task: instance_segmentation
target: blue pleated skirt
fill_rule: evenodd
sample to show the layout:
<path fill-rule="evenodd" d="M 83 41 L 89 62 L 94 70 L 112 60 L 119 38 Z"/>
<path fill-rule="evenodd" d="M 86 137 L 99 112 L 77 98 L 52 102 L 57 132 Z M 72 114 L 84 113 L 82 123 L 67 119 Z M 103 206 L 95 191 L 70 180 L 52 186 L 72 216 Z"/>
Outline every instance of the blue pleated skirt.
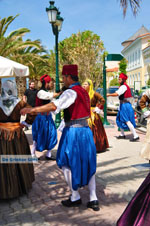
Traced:
<path fill-rule="evenodd" d="M 91 129 L 88 127 L 77 127 L 79 128 L 71 127 L 65 127 L 62 134 L 59 145 L 57 153 L 57 157 L 56 160 L 59 167 L 65 166 L 69 168 L 71 168 L 70 169 L 72 173 L 72 186 L 74 190 L 76 190 L 80 187 L 84 186 L 88 184 L 92 176 L 95 174 L 96 170 L 96 148 L 94 143 L 93 136 Z"/>
<path fill-rule="evenodd" d="M 133 125 L 135 128 L 136 126 L 134 112 L 134 111 L 131 104 L 129 103 L 122 103 L 124 104 L 120 104 L 120 110 L 119 110 L 117 115 L 116 122 L 118 127 L 124 129 L 129 129 L 126 123 L 126 122 L 130 121 Z"/>
<path fill-rule="evenodd" d="M 32 125 L 32 132 L 33 140 L 37 142 L 37 145 L 36 149 L 37 151 L 50 150 L 57 144 L 57 131 L 51 114 L 47 115 L 38 114 L 35 119 Z"/>

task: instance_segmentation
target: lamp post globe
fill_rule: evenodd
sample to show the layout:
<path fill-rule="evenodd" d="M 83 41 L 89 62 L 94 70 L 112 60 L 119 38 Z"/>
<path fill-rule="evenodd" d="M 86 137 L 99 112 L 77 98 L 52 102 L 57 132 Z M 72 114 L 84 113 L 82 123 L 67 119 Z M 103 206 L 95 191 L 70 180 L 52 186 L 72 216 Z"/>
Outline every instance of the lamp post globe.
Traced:
<path fill-rule="evenodd" d="M 60 91 L 59 74 L 59 63 L 58 46 L 58 37 L 59 33 L 61 30 L 62 25 L 63 21 L 63 19 L 60 15 L 60 13 L 56 7 L 54 5 L 55 2 L 53 1 L 49 1 L 50 5 L 49 8 L 46 8 L 46 13 L 47 11 L 49 23 L 52 25 L 52 29 L 53 33 L 55 36 L 55 49 L 56 65 L 56 82 L 55 91 L 58 92 Z M 61 116 L 59 112 L 56 116 L 55 121 L 55 122 L 57 129 L 61 121 Z"/>

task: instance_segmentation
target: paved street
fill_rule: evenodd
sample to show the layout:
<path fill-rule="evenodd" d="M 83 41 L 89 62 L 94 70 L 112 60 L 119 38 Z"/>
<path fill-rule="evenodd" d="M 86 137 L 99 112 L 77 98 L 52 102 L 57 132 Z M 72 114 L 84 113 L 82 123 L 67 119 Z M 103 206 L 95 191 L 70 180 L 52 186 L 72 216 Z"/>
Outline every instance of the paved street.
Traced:
<path fill-rule="evenodd" d="M 117 140 L 116 137 L 119 133 L 115 124 L 115 116 L 108 116 L 108 120 L 114 128 L 106 128 L 106 132 L 109 140 L 110 147 L 107 152 L 97 154 L 97 171 L 96 175 L 97 187 L 97 193 L 100 203 L 100 211 L 96 212 L 86 208 L 86 204 L 89 196 L 88 188 L 80 189 L 83 204 L 79 207 L 71 208 L 66 208 L 61 205 L 61 200 L 67 198 L 70 194 L 61 170 L 56 165 L 55 161 L 47 161 L 43 158 L 45 153 L 36 152 L 38 156 L 42 156 L 40 161 L 34 165 L 35 169 L 35 182 L 33 183 L 33 187 L 29 194 L 10 201 L 0 201 L 0 225 L 5 225 L 16 226 L 20 225 L 25 226 L 33 226 L 31 225 L 40 226 L 40 225 L 47 226 L 57 226 L 61 225 L 68 226 L 88 225 L 95 226 L 93 225 L 108 226 L 115 226 L 117 220 L 123 211 L 129 201 L 141 183 L 149 172 L 149 165 L 147 161 L 138 156 L 141 149 L 145 134 L 143 130 L 137 130 L 140 138 L 139 142 L 131 143 L 128 139 L 132 138 L 130 132 L 126 132 L 126 140 Z M 26 132 L 31 146 L 32 144 L 32 139 L 31 130 Z M 53 155 L 56 155 L 57 146 L 53 151 Z"/>

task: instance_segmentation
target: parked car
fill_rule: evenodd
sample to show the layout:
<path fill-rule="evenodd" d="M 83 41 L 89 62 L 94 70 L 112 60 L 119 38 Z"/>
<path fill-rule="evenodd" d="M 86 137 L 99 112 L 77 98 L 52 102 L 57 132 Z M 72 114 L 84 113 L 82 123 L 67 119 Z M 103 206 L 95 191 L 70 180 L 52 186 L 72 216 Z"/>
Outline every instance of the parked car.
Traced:
<path fill-rule="evenodd" d="M 119 105 L 119 101 L 118 97 L 107 97 L 107 114 L 111 114 L 116 115 L 118 111 Z M 107 93 L 114 93 L 117 89 L 118 91 L 119 86 L 112 86 L 107 89 Z M 95 91 L 101 94 L 103 97 L 103 88 L 99 88 Z"/>
<path fill-rule="evenodd" d="M 111 96 L 107 97 L 107 114 L 111 114 L 115 115 L 118 113 L 119 103 L 120 105 L 119 100 L 118 96 L 114 97 Z M 118 90 L 119 86 L 110 86 L 107 91 L 107 93 L 111 93 L 110 94 L 114 93 Z"/>
<path fill-rule="evenodd" d="M 97 92 L 101 95 L 103 96 L 103 88 L 97 88 L 96 91 Z"/>
<path fill-rule="evenodd" d="M 141 108 L 139 103 L 141 98 L 145 91 L 142 91 L 136 102 L 132 105 L 134 110 L 136 114 L 136 122 L 137 126 L 141 126 L 146 127 L 147 125 L 147 119 L 144 118 L 142 112 Z"/>

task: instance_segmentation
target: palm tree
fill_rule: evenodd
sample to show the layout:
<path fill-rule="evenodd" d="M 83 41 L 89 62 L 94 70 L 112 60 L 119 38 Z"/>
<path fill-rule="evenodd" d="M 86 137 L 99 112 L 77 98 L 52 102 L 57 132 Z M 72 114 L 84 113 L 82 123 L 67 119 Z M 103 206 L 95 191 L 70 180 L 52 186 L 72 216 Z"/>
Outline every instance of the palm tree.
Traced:
<path fill-rule="evenodd" d="M 5 37 L 6 32 L 9 26 L 18 15 L 14 16 L 16 17 L 11 16 L 4 18 L 0 20 L 0 55 L 5 57 L 9 57 L 13 55 L 13 54 L 16 50 L 25 48 L 27 46 L 33 46 L 37 48 L 41 48 L 39 47 L 39 43 L 33 41 L 32 43 L 31 41 L 29 42 L 23 41 L 22 38 L 26 33 L 30 32 L 30 30 L 26 28 L 21 28 L 17 30 L 13 31 L 7 36 Z"/>
<path fill-rule="evenodd" d="M 141 0 L 120 0 L 120 4 L 123 9 L 123 13 L 125 17 L 127 9 L 128 8 L 128 4 L 130 4 L 133 14 L 136 15 L 139 8 L 140 8 L 140 4 Z"/>
<path fill-rule="evenodd" d="M 8 36 L 5 36 L 7 30 L 9 26 L 14 20 L 18 15 L 14 16 L 16 17 L 11 16 L 4 18 L 0 20 L 0 55 L 23 64 L 29 66 L 30 70 L 30 74 L 32 78 L 36 78 L 39 74 L 40 76 L 42 72 L 41 68 L 42 68 L 46 69 L 48 64 L 47 54 L 46 51 L 39 40 L 32 41 L 29 39 L 25 41 L 23 41 L 23 36 L 29 32 L 30 32 L 30 30 L 26 28 L 21 28 L 11 32 Z M 39 73 L 40 70 L 40 75 Z"/>

